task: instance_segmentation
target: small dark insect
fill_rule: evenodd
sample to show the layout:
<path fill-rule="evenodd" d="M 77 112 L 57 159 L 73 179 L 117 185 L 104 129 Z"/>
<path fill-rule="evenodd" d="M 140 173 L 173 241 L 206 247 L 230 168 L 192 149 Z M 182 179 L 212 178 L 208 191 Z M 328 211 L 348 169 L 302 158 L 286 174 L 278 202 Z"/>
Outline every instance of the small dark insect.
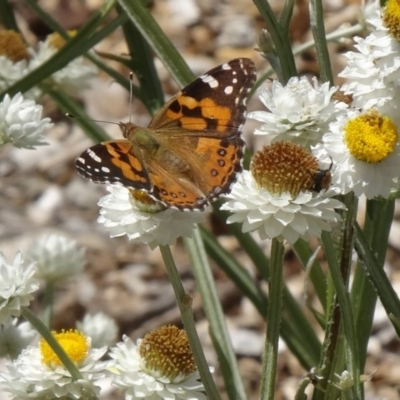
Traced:
<path fill-rule="evenodd" d="M 314 182 L 310 188 L 310 190 L 317 192 L 319 192 L 322 190 L 327 190 L 330 186 L 332 178 L 331 174 L 331 170 L 333 165 L 333 161 L 331 157 L 331 163 L 328 169 L 319 169 L 316 173 L 312 174 L 309 172 Z"/>

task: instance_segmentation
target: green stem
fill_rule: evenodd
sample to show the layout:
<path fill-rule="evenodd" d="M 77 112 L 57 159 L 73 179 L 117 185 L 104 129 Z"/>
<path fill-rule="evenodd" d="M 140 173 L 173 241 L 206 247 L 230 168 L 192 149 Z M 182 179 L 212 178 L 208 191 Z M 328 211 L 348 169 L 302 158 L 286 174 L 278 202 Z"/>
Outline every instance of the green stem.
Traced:
<path fill-rule="evenodd" d="M 280 62 L 280 71 L 277 71 L 284 84 L 293 76 L 297 74 L 289 36 L 288 25 L 284 26 L 278 22 L 268 1 L 264 0 L 252 0 L 258 9 L 266 25 L 275 47 L 275 50 Z M 288 18 L 285 18 L 283 23 L 287 22 Z M 291 14 L 289 12 L 285 14 Z"/>
<path fill-rule="evenodd" d="M 398 336 L 400 337 L 400 303 L 399 298 L 384 270 L 379 265 L 374 255 L 365 240 L 360 227 L 356 224 L 357 234 L 355 243 L 355 247 L 358 254 L 363 263 L 367 275 L 373 284 L 384 307 L 386 312 L 390 319 L 395 329 Z"/>
<path fill-rule="evenodd" d="M 205 313 L 210 326 L 210 334 L 217 353 L 221 371 L 224 379 L 225 386 L 229 399 L 245 400 L 247 398 L 245 392 L 237 363 L 236 356 L 233 349 L 226 324 L 225 318 L 217 292 L 213 275 L 207 257 L 199 229 L 195 229 L 193 233 L 193 239 L 185 239 L 185 246 L 189 255 L 197 287 L 200 293 Z"/>
<path fill-rule="evenodd" d="M 52 284 L 47 284 L 44 292 L 43 301 L 43 321 L 46 326 L 49 327 L 51 326 L 52 317 L 53 313 L 54 293 L 54 285 Z"/>
<path fill-rule="evenodd" d="M 152 49 L 157 55 L 176 81 L 181 87 L 185 86 L 194 79 L 194 75 L 180 54 L 170 41 L 144 5 L 142 1 L 138 0 L 119 0 L 119 3 L 129 17 L 150 45 Z"/>
<path fill-rule="evenodd" d="M 171 283 L 173 288 L 178 306 L 180 310 L 182 320 L 200 375 L 207 394 L 210 399 L 220 400 L 220 398 L 217 389 L 209 371 L 209 367 L 205 358 L 199 338 L 196 330 L 195 323 L 191 306 L 191 299 L 190 295 L 186 294 L 183 287 L 180 276 L 175 264 L 169 247 L 164 245 L 159 245 L 160 249 L 167 271 Z"/>
<path fill-rule="evenodd" d="M 267 321 L 267 331 L 263 359 L 261 387 L 260 400 L 273 400 L 275 395 L 275 383 L 277 371 L 277 362 L 279 335 L 281 320 L 283 289 L 283 259 L 284 249 L 283 244 L 276 239 L 273 238 L 271 252 L 271 265 L 269 287 L 270 300 Z"/>
<path fill-rule="evenodd" d="M 321 77 L 323 82 L 329 81 L 332 86 L 334 85 L 333 77 L 327 44 L 325 29 L 324 24 L 324 17 L 322 4 L 322 0 L 310 0 L 310 10 L 311 26 L 315 43 L 318 60 L 320 67 L 320 71 Z"/>
<path fill-rule="evenodd" d="M 370 336 L 377 297 L 377 293 L 363 267 L 361 259 L 356 267 L 351 291 L 351 295 L 357 330 L 359 347 L 360 369 L 363 370 L 366 358 L 367 347 Z M 376 257 L 377 264 L 379 269 L 383 269 L 386 254 L 388 239 L 394 213 L 394 199 L 385 200 L 379 199 L 367 200 L 366 215 L 364 229 L 365 238 Z"/>
<path fill-rule="evenodd" d="M 347 210 L 344 214 L 343 231 L 340 254 L 340 263 L 337 262 L 337 252 L 332 242 L 331 236 L 326 232 L 323 233 L 322 240 L 337 298 L 333 307 L 332 318 L 328 325 L 329 327 L 326 334 L 326 339 L 325 356 L 321 361 L 321 374 L 325 378 L 322 384 L 327 391 L 326 398 L 328 399 L 335 398 L 337 390 L 330 382 L 334 381 L 334 373 L 342 373 L 343 363 L 340 350 L 345 349 L 346 367 L 354 381 L 354 386 L 350 389 L 355 399 L 362 399 L 363 395 L 360 377 L 358 345 L 352 306 L 347 288 L 350 271 L 355 232 L 354 228 L 357 211 L 357 199 L 353 194 L 349 194 L 343 197 Z M 342 328 L 345 341 L 339 340 L 339 334 Z"/>

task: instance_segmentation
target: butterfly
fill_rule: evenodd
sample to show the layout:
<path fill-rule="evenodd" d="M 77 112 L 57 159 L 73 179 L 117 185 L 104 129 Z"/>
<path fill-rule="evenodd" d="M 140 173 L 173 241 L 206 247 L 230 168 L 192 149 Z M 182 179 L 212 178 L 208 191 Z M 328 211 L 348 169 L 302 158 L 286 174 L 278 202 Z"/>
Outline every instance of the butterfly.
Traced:
<path fill-rule="evenodd" d="M 230 191 L 231 186 L 242 169 L 241 163 L 244 151 L 244 142 L 241 136 L 241 129 L 246 117 L 246 98 L 256 79 L 256 70 L 253 62 L 246 58 L 238 58 L 216 67 L 196 79 L 170 99 L 156 114 L 146 129 L 131 123 L 118 123 L 125 139 L 107 141 L 94 145 L 82 153 L 76 160 L 75 165 L 80 175 L 96 183 L 120 184 L 130 189 L 145 191 L 154 200 L 169 208 L 174 208 L 183 211 L 203 210 L 209 202 Z"/>

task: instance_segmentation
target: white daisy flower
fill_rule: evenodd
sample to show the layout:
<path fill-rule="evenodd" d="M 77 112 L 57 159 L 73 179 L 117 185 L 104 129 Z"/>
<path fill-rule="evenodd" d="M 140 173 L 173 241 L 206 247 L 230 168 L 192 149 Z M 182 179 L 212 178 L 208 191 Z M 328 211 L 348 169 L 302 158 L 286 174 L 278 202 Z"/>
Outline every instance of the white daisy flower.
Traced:
<path fill-rule="evenodd" d="M 3 91 L 14 83 L 19 80 L 29 72 L 28 67 L 28 61 L 30 57 L 25 42 L 20 34 L 12 30 L 0 31 L 0 91 Z"/>
<path fill-rule="evenodd" d="M 18 148 L 22 148 L 33 149 L 34 147 L 47 144 L 44 140 L 44 133 L 53 126 L 49 118 L 41 119 L 42 110 L 42 106 L 37 104 L 31 100 L 25 100 L 20 93 L 11 98 L 7 94 L 0 104 L 0 145 L 7 143 L 11 143 Z"/>
<path fill-rule="evenodd" d="M 380 12 L 380 1 L 378 0 L 368 0 L 366 1 L 362 1 L 362 3 L 358 17 L 359 23 L 363 26 L 365 31 L 369 32 L 373 30 L 375 30 L 374 29 L 373 25 L 369 22 L 370 20 L 371 19 L 376 17 Z"/>
<path fill-rule="evenodd" d="M 88 400 L 99 394 L 100 390 L 96 383 L 100 379 L 105 377 L 109 363 L 99 361 L 106 351 L 106 347 L 99 349 L 91 349 L 90 340 L 77 330 L 59 333 L 52 333 L 81 373 L 82 379 L 74 380 L 71 375 L 47 343 L 42 339 L 37 346 L 30 346 L 13 362 L 7 365 L 5 372 L 0 373 L 0 383 L 4 391 L 9 392 L 13 399 L 23 400 L 27 399 L 44 399 L 67 398 L 83 400 Z"/>
<path fill-rule="evenodd" d="M 23 60 L 16 62 L 14 62 L 4 55 L 0 55 L 0 91 L 4 91 L 14 83 L 19 80 L 23 77 L 28 73 L 28 64 L 27 60 Z"/>
<path fill-rule="evenodd" d="M 96 348 L 104 346 L 108 346 L 115 343 L 116 338 L 118 333 L 118 327 L 114 319 L 101 312 L 92 315 L 86 314 L 81 322 L 77 322 L 77 327 L 79 331 L 83 332 L 87 336 L 91 337 L 92 343 L 92 347 Z"/>
<path fill-rule="evenodd" d="M 122 342 L 118 343 L 116 347 L 111 350 L 110 355 L 114 362 L 109 370 L 114 374 L 113 385 L 125 391 L 125 400 L 160 400 L 164 399 L 173 400 L 183 399 L 188 400 L 206 400 L 202 383 L 193 358 L 185 331 L 173 326 L 164 326 L 147 334 L 143 339 L 139 339 L 136 345 L 125 335 Z"/>
<path fill-rule="evenodd" d="M 0 92 L 4 91 L 17 82 L 30 72 L 29 64 L 30 58 L 30 50 L 27 46 L 22 36 L 18 33 L 12 30 L 0 31 Z M 34 87 L 23 94 L 26 99 L 36 99 L 41 96 L 41 91 L 38 87 Z"/>
<path fill-rule="evenodd" d="M 399 175 L 400 155 L 400 150 L 397 126 L 392 119 L 373 110 L 363 113 L 354 109 L 348 111 L 347 116 L 342 116 L 330 125 L 330 131 L 324 135 L 322 144 L 316 148 L 316 154 L 322 157 L 325 153 L 332 158 L 333 163 L 336 167 L 332 174 L 332 180 L 342 193 L 354 192 L 356 196 L 364 195 L 369 199 L 379 196 L 388 197 L 392 189 L 396 188 Z"/>
<path fill-rule="evenodd" d="M 4 256 L 0 251 L 0 324 L 8 323 L 12 316 L 20 316 L 21 312 L 21 308 L 29 306 L 30 302 L 33 298 L 33 294 L 39 287 L 37 280 L 33 278 L 36 271 L 36 267 L 33 263 L 28 265 L 24 263 L 21 252 L 17 253 L 12 265 L 10 265 Z"/>
<path fill-rule="evenodd" d="M 42 237 L 32 244 L 28 252 L 29 258 L 36 261 L 37 271 L 35 275 L 37 278 L 45 280 L 49 284 L 65 281 L 72 277 L 81 273 L 86 262 L 85 255 L 85 249 L 79 246 L 76 241 L 58 234 L 50 234 Z"/>
<path fill-rule="evenodd" d="M 398 17 L 400 9 L 397 1 L 388 0 L 386 6 L 378 16 L 369 20 L 374 27 L 374 31 L 365 38 L 355 37 L 357 52 L 349 52 L 345 54 L 347 61 L 347 65 L 340 75 L 348 80 L 342 88 L 346 94 L 351 94 L 353 98 L 353 106 L 361 108 L 365 110 L 374 107 L 385 113 L 384 105 L 392 100 L 398 90 L 400 78 L 400 48 L 398 28 L 400 22 Z"/>
<path fill-rule="evenodd" d="M 97 69 L 94 65 L 89 63 L 82 57 L 77 57 L 63 68 L 51 75 L 51 81 L 55 86 L 72 94 L 79 93 L 82 89 L 90 88 L 90 82 L 97 74 Z M 32 51 L 32 56 L 29 68 L 34 69 L 43 64 L 61 48 L 65 45 L 65 40 L 60 35 L 56 34 L 49 35 L 45 41 L 38 44 L 38 48 L 36 51 Z M 74 32 L 72 32 L 73 37 Z"/>
<path fill-rule="evenodd" d="M 256 111 L 248 113 L 248 117 L 264 123 L 260 128 L 255 130 L 255 134 L 269 135 L 273 142 L 284 140 L 292 141 L 305 147 L 309 147 L 319 142 L 321 137 L 328 129 L 329 122 L 333 121 L 340 109 L 347 108 L 345 103 L 332 101 L 332 96 L 336 91 L 335 87 L 330 88 L 329 83 L 325 83 L 319 86 L 315 77 L 312 85 L 305 76 L 300 78 L 292 77 L 285 87 L 278 81 L 273 81 L 271 90 L 264 88 L 259 91 L 259 98 L 269 111 Z"/>
<path fill-rule="evenodd" d="M 20 354 L 33 340 L 37 336 L 37 332 L 33 329 L 29 322 L 23 322 L 18 324 L 18 318 L 13 318 L 13 319 L 4 324 L 0 324 L 0 357 L 7 357 L 11 359 L 17 358 Z"/>
<path fill-rule="evenodd" d="M 177 237 L 191 237 L 195 224 L 204 222 L 207 212 L 184 212 L 170 208 L 166 209 L 155 202 L 143 191 L 132 191 L 120 185 L 111 185 L 106 188 L 110 193 L 100 199 L 98 204 L 101 208 L 98 222 L 104 224 L 104 226 L 110 233 L 111 237 L 127 235 L 131 241 L 147 244 L 153 249 L 159 245 L 164 245 L 175 244 Z"/>
<path fill-rule="evenodd" d="M 293 244 L 300 238 L 307 240 L 312 235 L 320 238 L 322 231 L 331 231 L 331 224 L 338 222 L 341 218 L 334 210 L 344 208 L 342 203 L 330 197 L 338 194 L 337 190 L 329 189 L 330 179 L 330 169 L 319 169 L 317 160 L 307 151 L 300 146 L 290 142 L 277 142 L 266 147 L 253 157 L 251 171 L 244 171 L 237 182 L 233 186 L 232 192 L 227 196 L 227 202 L 220 208 L 234 213 L 228 218 L 227 223 L 241 222 L 243 232 L 257 232 L 262 240 L 276 238 Z"/>

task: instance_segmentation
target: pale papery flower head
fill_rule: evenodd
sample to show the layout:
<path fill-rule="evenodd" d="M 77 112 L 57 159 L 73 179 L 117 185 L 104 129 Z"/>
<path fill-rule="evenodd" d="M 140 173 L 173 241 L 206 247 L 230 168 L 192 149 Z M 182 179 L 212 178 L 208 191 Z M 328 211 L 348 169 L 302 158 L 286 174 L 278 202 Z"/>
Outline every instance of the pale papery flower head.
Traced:
<path fill-rule="evenodd" d="M 143 191 L 132 191 L 120 185 L 108 185 L 107 190 L 111 193 L 101 198 L 98 204 L 101 208 L 98 221 L 109 231 L 111 237 L 115 237 L 127 235 L 130 241 L 147 244 L 153 249 L 159 245 L 167 245 L 174 244 L 178 237 L 191 237 L 193 231 L 198 223 L 204 222 L 207 212 L 186 212 L 171 208 L 166 208 L 154 201 Z"/>
<path fill-rule="evenodd" d="M 49 82 L 55 87 L 73 94 L 79 93 L 81 91 L 90 87 L 92 79 L 97 75 L 97 68 L 82 57 L 77 57 L 71 61 L 64 67 L 52 74 Z M 31 56 L 30 69 L 35 69 L 47 61 L 51 57 L 61 48 L 65 45 L 66 41 L 61 36 L 56 33 L 48 36 L 46 40 L 38 43 L 37 50 L 31 50 Z M 69 32 L 71 36 L 75 35 L 75 31 Z"/>
<path fill-rule="evenodd" d="M 33 339 L 38 336 L 38 334 L 27 321 L 19 323 L 17 318 L 13 318 L 4 324 L 0 324 L 0 358 L 7 357 L 13 359 L 17 358 L 20 354 L 28 345 L 32 343 Z"/>
<path fill-rule="evenodd" d="M 27 49 L 27 46 L 21 34 L 13 30 L 2 30 L 0 33 L 0 91 L 3 91 L 16 82 L 24 77 L 29 71 L 28 67 L 29 57 L 29 53 Z"/>
<path fill-rule="evenodd" d="M 8 323 L 13 316 L 18 317 L 21 315 L 22 307 L 27 307 L 34 298 L 33 293 L 38 290 L 39 286 L 38 281 L 34 277 L 36 270 L 34 263 L 28 265 L 24 262 L 21 252 L 17 253 L 12 264 L 11 265 L 0 251 L 0 324 Z"/>
<path fill-rule="evenodd" d="M 400 7 L 397 1 L 390 0 L 386 3 L 386 7 L 377 12 L 375 16 L 371 17 L 368 21 L 374 29 L 366 38 L 354 37 L 356 51 L 352 51 L 345 54 L 347 61 L 345 69 L 338 75 L 347 79 L 347 81 L 342 87 L 345 93 L 351 95 L 353 99 L 352 105 L 363 110 L 374 108 L 383 113 L 387 113 L 385 105 L 390 105 L 399 92 L 400 74 L 400 39 L 398 27 L 400 22 Z"/>
<path fill-rule="evenodd" d="M 53 284 L 65 281 L 81 273 L 86 263 L 85 254 L 85 249 L 79 245 L 76 241 L 60 234 L 47 234 L 32 243 L 28 252 L 29 258 L 36 261 L 37 270 L 36 277 L 44 280 L 48 283 Z"/>
<path fill-rule="evenodd" d="M 271 90 L 266 88 L 259 90 L 259 98 L 269 111 L 254 111 L 249 113 L 248 117 L 264 123 L 254 131 L 256 135 L 267 135 L 271 138 L 271 142 L 281 141 L 284 140 L 293 142 L 309 148 L 319 142 L 322 136 L 328 129 L 329 123 L 334 120 L 339 113 L 348 106 L 346 104 L 332 99 L 333 94 L 336 92 L 336 88 L 330 87 L 328 82 L 319 85 L 315 77 L 311 85 L 306 77 L 298 78 L 293 76 L 284 87 L 279 81 L 273 81 Z"/>
<path fill-rule="evenodd" d="M 6 95 L 0 105 L 0 145 L 10 143 L 18 148 L 34 149 L 37 146 L 48 144 L 44 140 L 44 135 L 47 130 L 53 126 L 49 118 L 42 119 L 42 106 L 37 104 L 32 100 L 27 100 L 19 93 L 11 98 Z"/>
<path fill-rule="evenodd" d="M 228 218 L 227 223 L 242 223 L 242 232 L 257 232 L 262 240 L 275 238 L 293 244 L 300 238 L 307 240 L 312 236 L 320 238 L 322 231 L 332 231 L 332 224 L 336 224 L 340 220 L 340 216 L 335 210 L 344 208 L 343 204 L 332 197 L 338 193 L 337 189 L 329 186 L 330 180 L 330 167 L 323 169 L 319 168 L 318 162 L 312 154 L 300 146 L 290 142 L 278 142 L 265 147 L 253 157 L 251 171 L 244 170 L 238 181 L 234 184 L 232 192 L 226 196 L 227 200 L 220 209 L 231 211 L 232 215 Z"/>
<path fill-rule="evenodd" d="M 363 112 L 352 108 L 346 116 L 342 116 L 330 125 L 330 131 L 324 135 L 322 143 L 315 148 L 315 154 L 320 158 L 327 156 L 331 158 L 335 167 L 332 173 L 332 181 L 339 189 L 342 194 L 353 191 L 356 196 L 364 195 L 369 199 L 380 196 L 386 198 L 390 195 L 391 191 L 398 188 L 399 167 L 400 163 L 400 150 L 398 130 L 396 123 L 388 115 L 384 115 L 373 109 Z"/>
<path fill-rule="evenodd" d="M 82 332 L 91 338 L 92 347 L 96 348 L 104 346 L 108 346 L 115 343 L 117 337 L 118 331 L 118 327 L 114 319 L 101 312 L 92 315 L 90 314 L 86 314 L 81 322 L 77 322 L 77 326 L 78 330 Z"/>
<path fill-rule="evenodd" d="M 84 400 L 93 399 L 100 391 L 98 381 L 106 376 L 109 363 L 100 360 L 108 348 L 92 349 L 90 345 L 90 339 L 77 331 L 64 331 L 60 333 L 52 333 L 82 375 L 82 379 L 74 380 L 70 373 L 50 347 L 43 339 L 35 346 L 28 346 L 16 360 L 6 365 L 6 370 L 0 374 L 0 384 L 3 390 L 11 394 L 11 398 L 17 400 L 66 398 Z"/>
<path fill-rule="evenodd" d="M 116 347 L 111 349 L 110 355 L 113 360 L 110 370 L 113 374 L 113 385 L 125 391 L 125 400 L 160 400 L 164 399 L 175 400 L 185 399 L 198 400 L 206 400 L 202 383 L 193 358 L 185 331 L 172 326 L 164 326 L 148 333 L 143 339 L 139 339 L 135 345 L 127 336 L 123 336 L 123 342 L 118 343 Z"/>

